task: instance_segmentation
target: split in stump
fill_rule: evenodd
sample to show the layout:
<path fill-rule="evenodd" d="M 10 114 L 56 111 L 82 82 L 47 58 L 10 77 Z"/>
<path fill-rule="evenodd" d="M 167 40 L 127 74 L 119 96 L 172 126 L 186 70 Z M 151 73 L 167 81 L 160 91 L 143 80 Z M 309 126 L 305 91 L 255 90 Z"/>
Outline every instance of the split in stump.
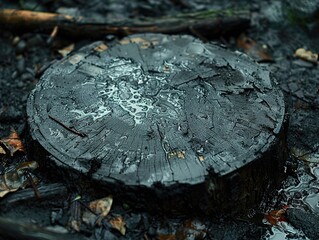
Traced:
<path fill-rule="evenodd" d="M 280 179 L 285 156 L 283 124 L 285 111 L 283 96 L 277 86 L 271 73 L 254 62 L 244 54 L 230 51 L 212 44 L 206 44 L 190 36 L 171 36 L 159 34 L 139 34 L 125 38 L 118 43 L 110 44 L 96 42 L 63 59 L 46 70 L 36 87 L 29 97 L 27 109 L 31 135 L 50 155 L 56 166 L 79 171 L 95 180 L 110 186 L 121 186 L 115 190 L 130 194 L 135 191 L 140 192 L 139 198 L 147 204 L 179 209 L 200 204 L 203 211 L 227 210 L 240 211 L 259 202 L 267 189 Z"/>

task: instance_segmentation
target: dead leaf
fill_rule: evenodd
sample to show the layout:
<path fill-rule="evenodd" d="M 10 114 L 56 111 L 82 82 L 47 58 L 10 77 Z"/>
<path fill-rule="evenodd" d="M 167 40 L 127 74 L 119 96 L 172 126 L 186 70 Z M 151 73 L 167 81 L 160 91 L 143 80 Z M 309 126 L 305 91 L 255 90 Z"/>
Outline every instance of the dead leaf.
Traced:
<path fill-rule="evenodd" d="M 68 54 L 74 50 L 75 44 L 73 43 L 67 46 L 62 49 L 58 50 L 58 53 L 64 57 L 68 55 Z"/>
<path fill-rule="evenodd" d="M 96 214 L 98 214 L 100 215 L 97 221 L 97 225 L 101 225 L 101 221 L 107 216 L 110 211 L 113 201 L 113 197 L 111 196 L 109 196 L 107 197 L 93 201 L 89 204 L 89 208 Z"/>
<path fill-rule="evenodd" d="M 37 162 L 35 161 L 31 161 L 27 162 L 23 162 L 19 164 L 16 168 L 16 170 L 18 173 L 22 173 L 23 170 L 27 170 L 30 171 L 35 170 L 39 166 Z"/>
<path fill-rule="evenodd" d="M 288 207 L 286 204 L 282 209 L 277 210 L 273 210 L 265 215 L 265 219 L 272 225 L 277 225 L 278 223 L 283 221 L 286 222 L 287 220 L 285 216 L 285 213 Z"/>
<path fill-rule="evenodd" d="M 179 158 L 180 159 L 185 159 L 185 151 L 175 150 L 172 151 L 168 153 L 168 157 L 169 159 L 175 157 Z"/>
<path fill-rule="evenodd" d="M 153 43 L 145 39 L 138 37 L 134 37 L 136 38 L 124 39 L 119 42 L 123 45 L 131 43 L 135 43 L 140 45 L 142 49 L 149 48 L 152 44 Z"/>
<path fill-rule="evenodd" d="M 207 232 L 207 228 L 205 224 L 199 220 L 191 219 L 189 219 L 184 221 L 183 225 L 178 228 L 175 235 L 177 239 L 205 239 Z"/>
<path fill-rule="evenodd" d="M 297 147 L 292 147 L 290 151 L 291 155 L 302 161 L 314 163 L 319 163 L 319 155 L 318 151 L 307 151 L 303 149 L 295 148 Z"/>
<path fill-rule="evenodd" d="M 105 44 L 103 43 L 94 48 L 94 50 L 98 52 L 102 52 L 108 49 L 108 46 Z"/>
<path fill-rule="evenodd" d="M 80 232 L 80 228 L 81 224 L 79 221 L 75 220 L 71 220 L 69 224 L 71 228 L 77 232 Z"/>
<path fill-rule="evenodd" d="M 296 50 L 294 54 L 294 57 L 296 57 L 309 62 L 317 64 L 318 62 L 318 54 L 312 52 L 303 48 L 300 48 Z"/>
<path fill-rule="evenodd" d="M 23 189 L 31 184 L 28 178 L 24 173 L 25 171 L 34 169 L 39 165 L 35 162 L 28 162 L 25 164 L 21 164 L 14 169 L 4 173 L 3 175 L 0 175 L 0 197 L 4 196 L 10 192 L 14 192 L 21 188 Z M 30 177 L 33 179 L 31 179 L 34 183 L 38 181 L 37 180 L 36 177 Z"/>
<path fill-rule="evenodd" d="M 109 221 L 113 228 L 117 230 L 124 236 L 126 232 L 126 226 L 125 226 L 126 224 L 122 217 L 123 216 L 118 216 L 113 218 Z"/>
<path fill-rule="evenodd" d="M 17 152 L 25 152 L 25 149 L 23 144 L 18 134 L 15 130 L 12 130 L 11 135 L 10 133 L 9 137 L 0 140 L 0 141 L 3 145 L 10 153 L 11 157 L 12 156 Z"/>
<path fill-rule="evenodd" d="M 246 54 L 259 62 L 273 62 L 273 59 L 269 52 L 268 46 L 266 44 L 262 44 L 258 43 L 254 40 L 250 38 L 244 34 L 241 34 L 237 39 L 237 47 L 243 49 Z"/>
<path fill-rule="evenodd" d="M 0 145 L 0 154 L 4 154 L 3 155 L 7 153 L 5 151 Z"/>

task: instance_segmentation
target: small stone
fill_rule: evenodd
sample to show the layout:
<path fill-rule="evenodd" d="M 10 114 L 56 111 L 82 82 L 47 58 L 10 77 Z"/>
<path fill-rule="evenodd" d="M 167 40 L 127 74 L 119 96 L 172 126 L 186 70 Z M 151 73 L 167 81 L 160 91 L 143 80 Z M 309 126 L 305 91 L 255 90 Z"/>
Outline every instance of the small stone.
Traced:
<path fill-rule="evenodd" d="M 24 73 L 23 75 L 22 73 L 21 80 L 25 82 L 25 81 L 32 80 L 33 79 L 33 75 L 29 73 Z"/>
<path fill-rule="evenodd" d="M 25 60 L 26 59 L 23 58 L 19 59 L 16 66 L 17 66 L 17 69 L 19 73 L 21 73 L 25 71 Z"/>
<path fill-rule="evenodd" d="M 20 39 L 20 38 L 21 37 L 17 36 L 13 38 L 12 43 L 13 45 L 17 45 L 19 43 Z"/>
<path fill-rule="evenodd" d="M 20 54 L 24 52 L 26 48 L 27 45 L 25 41 L 23 40 L 22 40 L 17 44 L 16 49 L 16 53 Z"/>
<path fill-rule="evenodd" d="M 17 87 L 20 88 L 22 88 L 24 85 L 23 81 L 18 81 L 17 83 Z"/>
<path fill-rule="evenodd" d="M 126 224 L 127 228 L 134 230 L 140 223 L 142 218 L 140 214 L 132 214 L 131 216 L 126 219 Z"/>
<path fill-rule="evenodd" d="M 110 229 L 105 229 L 103 232 L 103 234 L 100 239 L 116 240 L 120 239 L 116 236 L 116 235 L 112 233 Z"/>
<path fill-rule="evenodd" d="M 15 79 L 18 75 L 18 71 L 14 71 L 11 76 L 12 79 Z"/>

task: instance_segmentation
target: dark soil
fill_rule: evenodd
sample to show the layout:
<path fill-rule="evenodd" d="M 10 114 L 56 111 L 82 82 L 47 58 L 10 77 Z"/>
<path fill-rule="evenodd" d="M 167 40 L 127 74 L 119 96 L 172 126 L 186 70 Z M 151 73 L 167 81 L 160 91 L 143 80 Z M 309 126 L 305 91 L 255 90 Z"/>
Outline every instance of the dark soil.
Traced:
<path fill-rule="evenodd" d="M 119 232 L 111 228 L 106 220 L 101 226 L 91 226 L 82 224 L 79 233 L 74 233 L 68 225 L 73 197 L 81 194 L 81 203 L 85 205 L 99 197 L 107 196 L 100 188 L 90 189 L 77 187 L 76 178 L 71 186 L 67 184 L 54 172 L 48 172 L 45 168 L 37 170 L 36 174 L 40 180 L 38 187 L 42 198 L 35 201 L 32 187 L 9 194 L 0 200 L 0 217 L 14 219 L 16 223 L 6 223 L 11 226 L 15 224 L 36 224 L 42 228 L 49 228 L 61 233 L 66 232 L 74 234 L 66 237 L 77 239 L 81 237 L 91 239 L 289 239 L 301 239 L 309 232 L 306 228 L 312 228 L 308 221 L 303 227 L 296 223 L 298 217 L 292 217 L 295 228 L 285 221 L 281 222 L 275 227 L 262 220 L 265 213 L 275 209 L 279 209 L 285 204 L 293 208 L 298 207 L 304 209 L 306 214 L 319 213 L 318 203 L 319 175 L 319 151 L 318 126 L 319 112 L 318 106 L 319 72 L 318 65 L 293 57 L 295 50 L 302 47 L 310 50 L 315 53 L 319 52 L 318 39 L 319 28 L 312 16 L 305 18 L 296 7 L 287 6 L 285 1 L 267 1 L 251 3 L 247 5 L 246 1 L 224 1 L 218 1 L 214 4 L 209 4 L 203 0 L 174 0 L 154 1 L 150 0 L 122 1 L 84 1 L 80 0 L 42 1 L 40 5 L 33 1 L 1 1 L 0 8 L 22 8 L 53 12 L 60 11 L 98 18 L 131 18 L 145 16 L 160 16 L 212 8 L 220 9 L 236 6 L 252 10 L 251 23 L 245 34 L 256 41 L 263 49 L 265 45 L 273 60 L 259 63 L 268 66 L 277 79 L 285 95 L 289 120 L 288 139 L 288 146 L 291 154 L 285 168 L 286 179 L 281 188 L 274 191 L 266 197 L 259 207 L 255 207 L 242 216 L 230 217 L 191 218 L 186 216 L 168 217 L 160 212 L 149 213 L 127 204 L 126 199 L 114 199 L 114 203 L 109 217 L 120 215 L 124 218 L 127 228 L 126 236 L 122 236 Z M 27 139 L 28 132 L 25 109 L 28 95 L 38 81 L 38 75 L 51 62 L 62 57 L 57 51 L 74 42 L 76 50 L 92 41 L 89 36 L 85 39 L 76 39 L 58 35 L 53 42 L 48 43 L 49 35 L 40 31 L 26 32 L 14 32 L 6 26 L 0 26 L 0 139 L 8 136 L 12 128 L 16 129 L 23 139 Z M 245 51 L 236 44 L 237 36 L 222 36 L 208 40 L 223 44 L 233 50 Z M 8 162 L 8 158 L 0 158 L 0 169 L 2 175 L 8 166 L 14 166 L 17 162 L 25 160 L 25 156 L 17 155 Z M 0 236 L 4 239 L 8 239 L 8 230 L 3 223 L 0 228 Z M 118 37 L 107 35 L 104 40 L 110 41 Z M 313 231 L 308 237 L 317 236 Z M 251 56 L 260 59 L 250 52 Z M 67 9 L 61 7 L 74 8 Z"/>

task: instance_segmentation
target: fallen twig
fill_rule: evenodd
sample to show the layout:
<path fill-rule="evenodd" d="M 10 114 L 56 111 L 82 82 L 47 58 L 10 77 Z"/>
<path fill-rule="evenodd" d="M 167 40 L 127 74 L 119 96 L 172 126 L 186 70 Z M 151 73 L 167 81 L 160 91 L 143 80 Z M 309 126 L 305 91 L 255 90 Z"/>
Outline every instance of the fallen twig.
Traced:
<path fill-rule="evenodd" d="M 36 199 L 40 199 L 41 198 L 40 193 L 37 187 L 36 186 L 36 185 L 33 179 L 32 178 L 32 177 L 28 171 L 25 172 L 27 173 L 25 173 L 28 180 L 33 189 Z"/>
<path fill-rule="evenodd" d="M 78 131 L 72 127 L 69 127 L 67 126 L 59 120 L 55 118 L 50 115 L 48 117 L 52 120 L 54 121 L 69 131 L 79 136 L 83 137 L 87 137 L 88 136 L 84 133 Z"/>
<path fill-rule="evenodd" d="M 180 14 L 173 16 L 167 16 L 159 18 L 127 19 L 114 21 L 115 20 L 103 19 L 95 20 L 82 17 L 75 17 L 67 15 L 53 13 L 28 11 L 24 10 L 2 9 L 0 12 L 0 25 L 4 26 L 10 29 L 18 29 L 23 31 L 28 30 L 40 30 L 51 33 L 54 27 L 58 27 L 61 32 L 70 36 L 95 38 L 99 37 L 103 37 L 107 34 L 113 34 L 122 36 L 137 33 L 151 32 L 154 33 L 167 33 L 171 34 L 178 33 L 188 33 L 192 34 L 195 31 L 199 34 L 207 36 L 218 36 L 228 34 L 233 35 L 243 31 L 249 26 L 250 18 L 250 12 L 247 10 L 228 9 L 224 10 L 210 10 L 198 12 Z"/>

